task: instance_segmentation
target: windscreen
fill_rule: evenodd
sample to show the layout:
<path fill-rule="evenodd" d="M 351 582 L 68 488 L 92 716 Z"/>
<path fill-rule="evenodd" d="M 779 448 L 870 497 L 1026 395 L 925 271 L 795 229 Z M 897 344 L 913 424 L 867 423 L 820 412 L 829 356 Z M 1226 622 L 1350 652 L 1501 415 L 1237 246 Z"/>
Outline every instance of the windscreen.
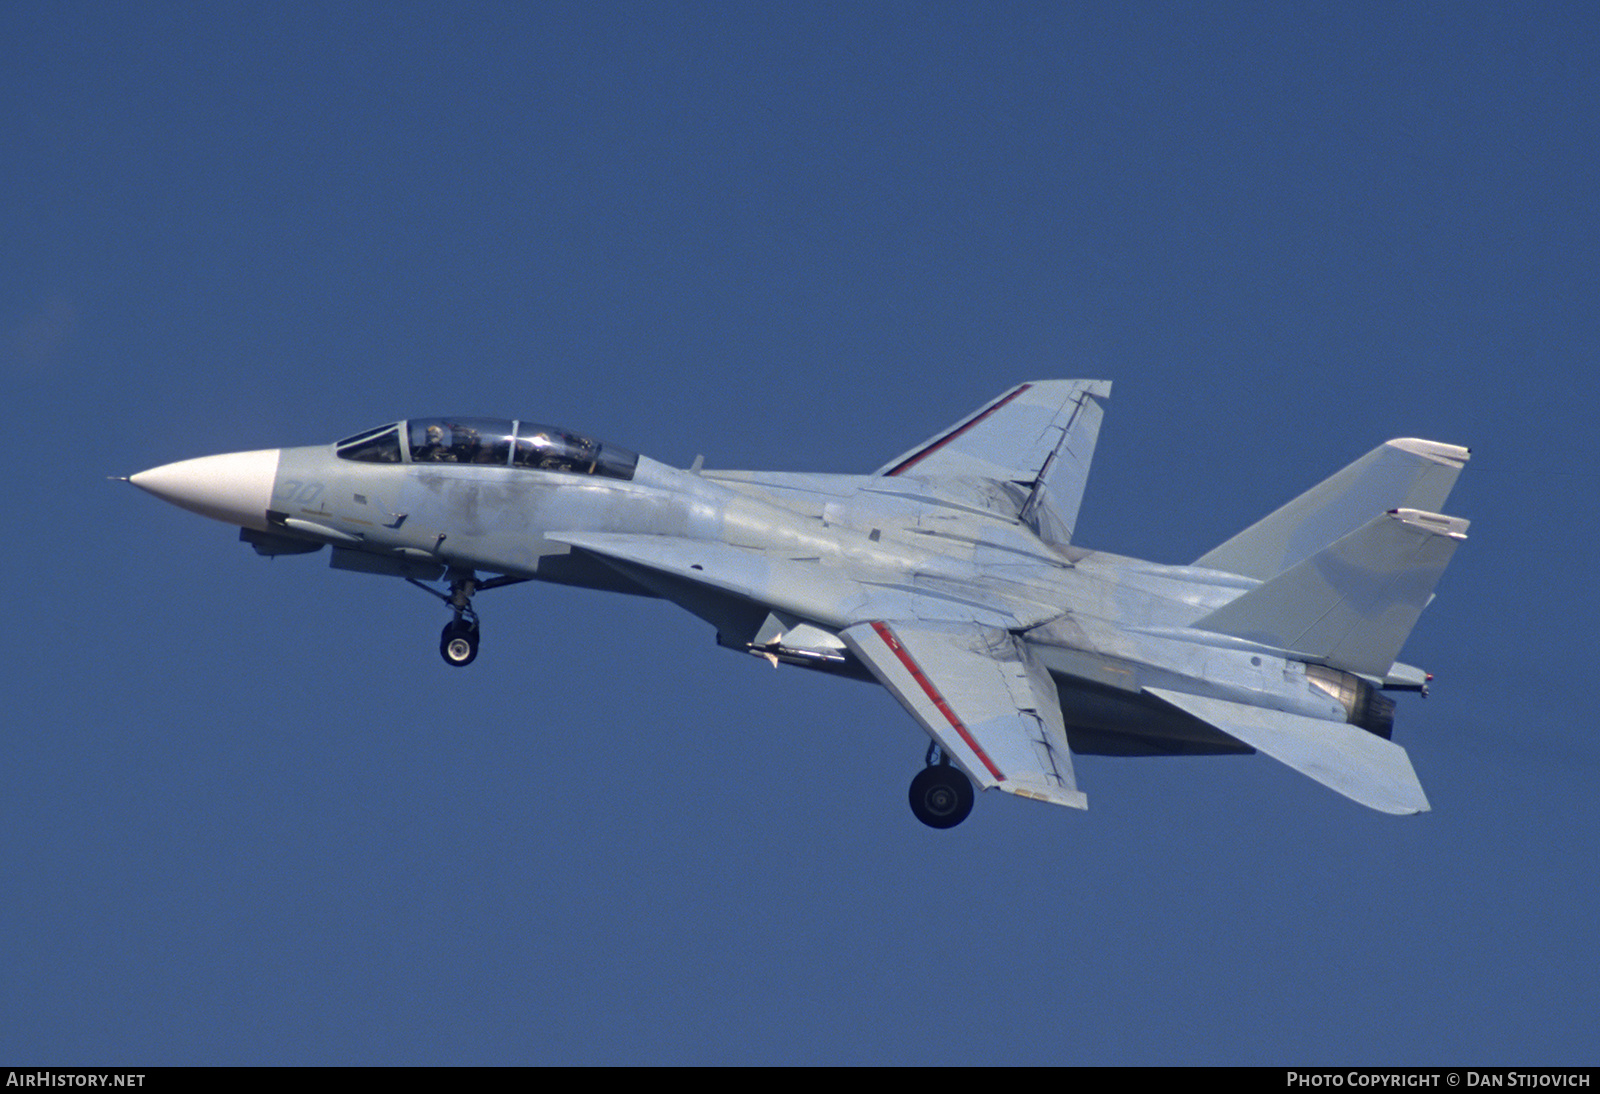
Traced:
<path fill-rule="evenodd" d="M 387 424 L 356 435 L 336 443 L 336 453 L 340 458 L 362 462 L 383 463 L 398 463 L 402 461 L 398 424 Z"/>

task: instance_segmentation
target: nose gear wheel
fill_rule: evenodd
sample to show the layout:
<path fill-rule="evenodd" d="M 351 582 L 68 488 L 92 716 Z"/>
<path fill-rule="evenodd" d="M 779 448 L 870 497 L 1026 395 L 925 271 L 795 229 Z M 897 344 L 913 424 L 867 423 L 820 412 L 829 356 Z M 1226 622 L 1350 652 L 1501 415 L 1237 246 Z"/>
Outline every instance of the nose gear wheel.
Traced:
<path fill-rule="evenodd" d="M 476 659 L 480 643 L 479 618 L 471 603 L 475 592 L 529 580 L 525 578 L 502 576 L 479 582 L 475 574 L 456 571 L 449 575 L 449 593 L 440 592 L 413 578 L 406 578 L 410 583 L 445 602 L 452 610 L 454 618 L 443 629 L 440 640 L 440 653 L 443 660 L 453 667 L 465 667 Z"/>
<path fill-rule="evenodd" d="M 472 662 L 477 656 L 479 641 L 479 630 L 475 620 L 458 619 L 451 622 L 445 626 L 441 635 L 440 652 L 446 663 L 456 667 L 464 667 Z"/>

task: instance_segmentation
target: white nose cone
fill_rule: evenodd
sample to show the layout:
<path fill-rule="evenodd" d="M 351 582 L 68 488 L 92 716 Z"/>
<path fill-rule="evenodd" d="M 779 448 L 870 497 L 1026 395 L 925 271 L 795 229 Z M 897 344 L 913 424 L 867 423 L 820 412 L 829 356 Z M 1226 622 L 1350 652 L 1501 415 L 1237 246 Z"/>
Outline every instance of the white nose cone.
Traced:
<path fill-rule="evenodd" d="M 267 530 L 266 519 L 281 450 L 273 449 L 208 456 L 164 465 L 134 474 L 129 481 L 134 485 L 170 503 L 220 521 L 260 530 Z"/>

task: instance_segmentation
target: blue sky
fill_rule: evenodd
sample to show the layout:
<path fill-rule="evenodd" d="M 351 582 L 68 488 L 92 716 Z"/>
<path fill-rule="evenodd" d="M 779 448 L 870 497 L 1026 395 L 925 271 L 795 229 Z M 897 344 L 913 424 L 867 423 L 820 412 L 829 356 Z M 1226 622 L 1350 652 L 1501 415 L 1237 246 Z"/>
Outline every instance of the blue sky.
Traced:
<path fill-rule="evenodd" d="M 663 1062 L 1594 1064 L 1599 1007 L 1591 514 L 1596 493 L 1597 17 L 1581 4 L 175 5 L 14 3 L 0 11 L 0 363 L 23 470 L 10 477 L 0 821 L 0 1062 L 40 1064 Z M 441 607 L 398 581 L 332 572 L 319 557 L 260 560 L 224 528 L 105 479 L 209 452 L 326 442 L 396 417 L 463 413 L 557 421 L 681 466 L 868 471 L 1021 379 L 1082 376 L 1116 383 L 1077 536 L 1083 546 L 1184 563 L 1387 437 L 1420 436 L 1474 447 L 1450 511 L 1475 523 L 1404 656 L 1438 675 L 1431 698 L 1402 697 L 1397 726 L 1435 809 L 1412 819 L 1370 813 L 1263 757 L 1077 761 L 1087 815 L 986 795 L 958 830 L 924 830 L 904 803 L 924 739 L 886 692 L 729 654 L 704 624 L 663 604 L 528 585 L 483 594 L 484 654 L 462 673 L 437 658 Z"/>

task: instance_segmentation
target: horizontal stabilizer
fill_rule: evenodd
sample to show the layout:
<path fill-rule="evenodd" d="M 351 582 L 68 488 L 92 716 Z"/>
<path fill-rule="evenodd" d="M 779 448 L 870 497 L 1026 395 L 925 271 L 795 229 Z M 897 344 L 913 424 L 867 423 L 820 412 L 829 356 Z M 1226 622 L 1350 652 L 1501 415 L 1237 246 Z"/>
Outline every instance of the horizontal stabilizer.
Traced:
<path fill-rule="evenodd" d="M 1413 509 L 1429 512 L 1440 512 L 1470 454 L 1468 448 L 1407 437 L 1387 442 L 1198 559 L 1195 566 L 1218 569 L 1266 581 L 1362 526 L 1373 514 L 1394 509 Z"/>
<path fill-rule="evenodd" d="M 1355 531 L 1199 620 L 1194 627 L 1275 647 L 1307 660 L 1381 679 L 1388 673 L 1468 527 L 1466 520 L 1401 508 L 1381 515 Z"/>
<path fill-rule="evenodd" d="M 1355 726 L 1162 689 L 1145 689 L 1147 693 L 1197 718 L 1362 805 L 1386 813 L 1400 815 L 1429 811 L 1430 806 L 1404 748 Z"/>

